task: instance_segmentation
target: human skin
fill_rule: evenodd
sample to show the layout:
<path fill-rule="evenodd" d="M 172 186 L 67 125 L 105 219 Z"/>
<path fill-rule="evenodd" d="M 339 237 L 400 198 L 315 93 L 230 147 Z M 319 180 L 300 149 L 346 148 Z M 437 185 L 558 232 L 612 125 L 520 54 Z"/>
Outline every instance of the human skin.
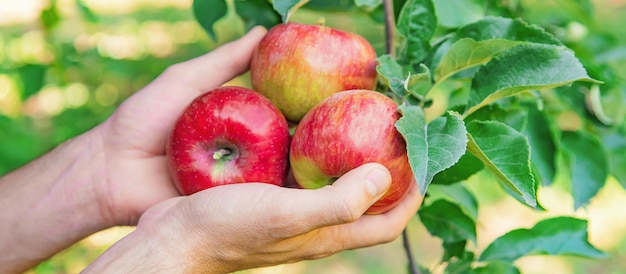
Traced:
<path fill-rule="evenodd" d="M 388 172 L 380 165 L 370 164 L 358 168 L 338 181 L 357 181 L 361 183 L 339 184 L 316 190 L 287 189 L 267 184 L 243 184 L 218 187 L 189 196 L 181 197 L 167 173 L 165 151 L 166 138 L 177 117 L 194 98 L 246 71 L 254 48 L 266 31 L 256 27 L 242 38 L 200 57 L 172 66 L 151 83 L 125 101 L 108 120 L 85 133 L 65 142 L 53 150 L 19 169 L 0 177 L 0 273 L 17 273 L 25 271 L 91 234 L 110 227 L 122 225 L 137 225 L 137 229 L 115 244 L 84 271 L 117 273 L 140 272 L 179 272 L 199 270 L 217 273 L 321 257 L 343 250 L 387 242 L 397 237 L 419 206 L 422 198 L 414 188 L 401 204 L 383 215 L 360 216 L 378 196 L 374 193 L 386 190 L 389 184 Z M 299 205 L 292 209 L 284 205 L 290 201 Z"/>

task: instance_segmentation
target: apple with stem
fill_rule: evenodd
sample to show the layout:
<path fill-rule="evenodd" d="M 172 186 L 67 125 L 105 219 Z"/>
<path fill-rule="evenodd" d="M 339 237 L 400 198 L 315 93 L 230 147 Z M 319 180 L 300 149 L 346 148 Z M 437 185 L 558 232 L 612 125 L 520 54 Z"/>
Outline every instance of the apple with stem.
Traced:
<path fill-rule="evenodd" d="M 252 90 L 241 87 L 226 86 L 216 88 L 196 98 L 176 121 L 166 146 L 168 169 L 179 191 L 186 196 L 208 188 L 228 184 L 250 182 L 260 182 L 278 185 L 283 185 L 286 178 L 288 165 L 289 131 L 286 119 L 282 114 L 267 98 Z"/>
<path fill-rule="evenodd" d="M 256 48 L 251 61 L 250 70 L 251 81 L 253 89 L 268 97 L 283 113 L 290 122 L 297 123 L 313 106 L 336 92 L 353 89 L 374 89 L 377 83 L 376 62 L 377 55 L 370 43 L 362 37 L 356 34 L 342 31 L 321 25 L 312 25 L 296 23 L 278 24 L 271 28 Z"/>
<path fill-rule="evenodd" d="M 337 93 L 329 97 L 311 109 L 300 122 L 292 138 L 290 149 L 290 163 L 292 172 L 295 179 L 302 188 L 311 189 L 319 188 L 331 184 L 339 177 L 351 170 L 365 163 L 374 162 L 380 163 L 390 170 L 392 183 L 387 193 L 378 201 L 369 208 L 366 213 L 373 214 L 382 213 L 396 206 L 406 194 L 413 181 L 413 174 L 409 165 L 405 141 L 395 127 L 395 123 L 400 117 L 397 103 L 390 98 L 378 92 L 367 90 L 351 90 Z"/>

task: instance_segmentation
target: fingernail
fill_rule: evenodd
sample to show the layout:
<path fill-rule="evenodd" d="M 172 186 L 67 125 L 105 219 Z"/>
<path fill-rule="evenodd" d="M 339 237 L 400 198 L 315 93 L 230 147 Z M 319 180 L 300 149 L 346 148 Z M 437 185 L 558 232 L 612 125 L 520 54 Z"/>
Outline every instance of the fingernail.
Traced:
<path fill-rule="evenodd" d="M 379 168 L 375 168 L 367 174 L 365 180 L 368 191 L 374 197 L 382 194 L 387 191 L 391 182 L 390 174 L 386 170 Z"/>

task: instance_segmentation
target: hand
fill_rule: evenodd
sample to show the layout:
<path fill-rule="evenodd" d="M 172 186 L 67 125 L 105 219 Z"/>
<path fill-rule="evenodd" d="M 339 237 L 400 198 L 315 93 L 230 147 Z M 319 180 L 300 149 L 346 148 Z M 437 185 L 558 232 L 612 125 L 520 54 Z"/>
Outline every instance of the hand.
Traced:
<path fill-rule="evenodd" d="M 206 55 L 172 66 L 150 84 L 126 100 L 107 121 L 96 129 L 101 137 L 106 167 L 104 189 L 98 192 L 107 194 L 104 200 L 103 211 L 109 213 L 112 223 L 119 225 L 134 225 L 141 214 L 149 207 L 163 200 L 180 195 L 167 173 L 165 158 L 165 144 L 170 131 L 178 117 L 194 98 L 246 71 L 254 48 L 265 33 L 265 29 L 258 27 L 253 29 L 243 38 L 219 48 Z"/>
<path fill-rule="evenodd" d="M 169 199 L 146 211 L 139 221 L 137 229 L 108 250 L 88 268 L 86 272 L 161 272 L 223 273 L 264 266 L 325 257 L 343 250 L 369 246 L 389 242 L 396 239 L 421 204 L 422 198 L 415 184 L 400 204 L 388 212 L 378 215 L 362 215 L 389 188 L 390 176 L 384 166 L 377 164 L 366 164 L 344 175 L 332 185 L 315 190 L 292 189 L 259 183 L 238 184 L 221 186 L 205 190 L 190 196 Z"/>

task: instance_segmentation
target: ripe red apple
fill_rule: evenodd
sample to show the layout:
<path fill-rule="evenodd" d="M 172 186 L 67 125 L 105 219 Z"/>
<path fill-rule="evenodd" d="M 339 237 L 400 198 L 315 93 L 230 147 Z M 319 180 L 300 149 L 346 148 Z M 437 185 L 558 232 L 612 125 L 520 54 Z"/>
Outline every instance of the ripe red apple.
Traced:
<path fill-rule="evenodd" d="M 368 41 L 359 35 L 334 29 L 326 26 L 295 23 L 278 24 L 272 28 L 260 42 L 253 55 L 250 67 L 251 81 L 253 89 L 268 97 L 283 113 L 289 121 L 296 123 L 316 104 L 336 92 L 353 89 L 375 89 L 377 77 L 376 68 L 376 53 Z"/>
<path fill-rule="evenodd" d="M 392 99 L 378 92 L 366 90 L 352 90 L 337 93 L 329 97 L 313 108 L 306 114 L 300 122 L 292 138 L 290 149 L 290 161 L 292 173 L 300 186 L 308 189 L 321 187 L 332 183 L 339 177 L 351 170 L 365 163 L 374 162 L 380 163 L 389 169 L 392 179 L 392 183 L 387 193 L 368 209 L 367 213 L 372 214 L 382 213 L 396 206 L 406 194 L 412 181 L 413 175 L 408 160 L 405 140 L 395 128 L 395 123 L 400 117 L 398 106 Z"/>
<path fill-rule="evenodd" d="M 167 143 L 166 150 L 168 169 L 178 189 L 182 194 L 189 195 L 207 188 L 227 184 L 250 182 L 263 182 L 282 186 L 287 174 L 289 139 L 289 132 L 286 120 L 282 114 L 267 98 L 252 90 L 241 87 L 218 87 L 196 98 L 186 109 L 176 122 Z"/>

